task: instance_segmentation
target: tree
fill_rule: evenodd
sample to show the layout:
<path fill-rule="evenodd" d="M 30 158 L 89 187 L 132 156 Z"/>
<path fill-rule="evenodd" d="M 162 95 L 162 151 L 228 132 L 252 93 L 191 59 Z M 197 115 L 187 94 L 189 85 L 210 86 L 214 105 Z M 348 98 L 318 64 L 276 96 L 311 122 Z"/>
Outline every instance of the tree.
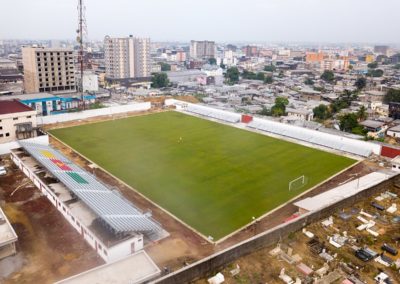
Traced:
<path fill-rule="evenodd" d="M 260 73 L 255 73 L 250 71 L 244 70 L 241 75 L 242 78 L 244 79 L 255 80 L 259 80 L 263 81 L 265 78 L 265 77 L 264 73 L 258 72 Z"/>
<path fill-rule="evenodd" d="M 310 78 L 307 78 L 304 82 L 304 84 L 309 85 L 314 85 L 314 81 Z"/>
<path fill-rule="evenodd" d="M 209 64 L 212 65 L 216 65 L 217 63 L 216 59 L 214 58 L 209 58 L 208 61 Z"/>
<path fill-rule="evenodd" d="M 276 70 L 275 64 L 274 66 L 271 62 L 271 64 L 264 67 L 264 71 L 271 72 L 275 72 Z"/>
<path fill-rule="evenodd" d="M 329 109 L 326 105 L 322 104 L 320 104 L 320 105 L 314 108 L 313 111 L 314 117 L 319 119 L 321 120 L 325 120 L 331 116 Z"/>
<path fill-rule="evenodd" d="M 270 116 L 271 115 L 271 111 L 264 106 L 263 106 L 261 111 L 258 112 L 258 114 L 266 116 Z"/>
<path fill-rule="evenodd" d="M 349 107 L 352 101 L 357 99 L 357 94 L 352 92 L 348 90 L 345 90 L 339 97 L 339 98 L 332 103 L 331 102 L 330 109 L 332 114 L 336 113 L 345 108 Z"/>
<path fill-rule="evenodd" d="M 367 76 L 376 77 L 381 77 L 384 73 L 382 69 L 370 69 L 367 74 Z"/>
<path fill-rule="evenodd" d="M 156 73 L 152 74 L 151 86 L 154 88 L 160 88 L 167 87 L 169 84 L 169 82 L 167 74 L 162 72 L 163 73 Z"/>
<path fill-rule="evenodd" d="M 358 111 L 357 114 L 358 120 L 361 121 L 365 120 L 368 116 L 367 111 L 366 113 L 366 108 L 363 106 L 361 106 Z"/>
<path fill-rule="evenodd" d="M 228 68 L 226 73 L 225 76 L 227 79 L 228 84 L 233 84 L 238 82 L 239 80 L 239 71 L 237 67 L 231 67 L 229 68 Z"/>
<path fill-rule="evenodd" d="M 348 132 L 352 132 L 353 129 L 359 126 L 357 119 L 357 115 L 354 113 L 347 113 L 349 114 L 345 114 L 339 117 L 339 125 L 341 130 L 344 131 Z"/>
<path fill-rule="evenodd" d="M 276 116 L 277 117 L 285 115 L 286 106 L 287 106 L 289 102 L 287 98 L 281 97 L 277 97 L 275 100 L 275 105 L 271 108 L 271 112 L 272 116 Z"/>
<path fill-rule="evenodd" d="M 161 67 L 161 71 L 171 71 L 171 65 L 167 63 L 161 62 L 159 64 Z"/>
<path fill-rule="evenodd" d="M 271 109 L 271 115 L 275 117 L 279 117 L 284 115 L 285 113 L 285 108 L 277 107 L 279 106 L 274 105 Z"/>
<path fill-rule="evenodd" d="M 244 70 L 241 75 L 242 78 L 245 79 L 253 80 L 256 79 L 256 75 L 257 77 L 256 73 L 246 70 Z"/>
<path fill-rule="evenodd" d="M 350 64 L 349 64 L 348 68 L 349 70 L 353 70 L 354 68 L 354 66 Z"/>
<path fill-rule="evenodd" d="M 226 66 L 221 59 L 220 68 L 225 69 L 226 67 Z"/>
<path fill-rule="evenodd" d="M 371 69 L 374 69 L 378 67 L 378 63 L 376 62 L 372 62 L 368 64 L 367 67 Z"/>
<path fill-rule="evenodd" d="M 327 82 L 333 82 L 335 78 L 335 77 L 334 73 L 330 70 L 325 70 L 321 76 L 321 79 Z"/>
<path fill-rule="evenodd" d="M 266 78 L 265 76 L 264 82 L 265 84 L 269 84 L 273 83 L 273 77 L 271 76 L 267 76 Z"/>
<path fill-rule="evenodd" d="M 394 69 L 399 70 L 400 70 L 400 64 L 399 63 L 395 65 L 394 68 Z"/>
<path fill-rule="evenodd" d="M 387 103 L 394 102 L 400 102 L 400 90 L 393 89 L 389 89 L 385 95 L 384 98 L 384 103 L 389 104 Z"/>
<path fill-rule="evenodd" d="M 361 90 L 365 88 L 366 86 L 367 81 L 366 80 L 364 77 L 361 77 L 357 79 L 355 83 L 355 87 L 356 86 L 358 90 Z"/>
<path fill-rule="evenodd" d="M 264 81 L 265 77 L 264 73 L 259 72 L 258 74 L 257 72 L 256 79 L 257 80 L 259 80 Z"/>

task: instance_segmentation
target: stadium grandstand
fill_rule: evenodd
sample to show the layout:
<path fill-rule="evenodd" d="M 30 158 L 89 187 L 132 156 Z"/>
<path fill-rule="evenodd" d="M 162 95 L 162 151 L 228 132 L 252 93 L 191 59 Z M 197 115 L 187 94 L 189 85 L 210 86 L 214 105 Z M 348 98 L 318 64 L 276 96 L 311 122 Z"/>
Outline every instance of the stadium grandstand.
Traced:
<path fill-rule="evenodd" d="M 240 122 L 241 115 L 239 114 L 232 113 L 219 110 L 207 107 L 197 105 L 189 104 L 184 108 L 184 109 L 189 112 L 219 120 L 231 123 L 236 123 Z"/>
<path fill-rule="evenodd" d="M 92 175 L 73 163 L 60 153 L 50 146 L 19 141 L 23 149 L 17 149 L 12 151 L 12 159 L 57 208 L 63 215 L 84 237 L 106 261 L 112 261 L 128 255 L 143 248 L 143 234 L 150 240 L 160 239 L 165 232 L 157 222 L 151 218 L 150 214 L 142 212 L 119 194 L 115 191 L 110 189 Z M 121 249 L 125 243 L 126 250 Z M 99 247 L 104 249 L 98 251 Z M 118 248 L 114 249 L 118 244 Z"/>
<path fill-rule="evenodd" d="M 356 155 L 358 156 L 367 157 L 371 155 L 372 153 L 379 154 L 380 146 L 372 143 L 362 141 L 340 136 L 318 131 L 290 125 L 268 120 L 259 119 L 255 119 L 247 125 L 250 128 L 271 133 L 278 135 L 283 136 L 313 144 Z"/>
<path fill-rule="evenodd" d="M 320 146 L 342 152 L 363 157 L 368 157 L 372 154 L 381 155 L 381 145 L 377 143 L 372 143 L 330 133 L 287 124 L 260 118 L 255 118 L 247 124 L 247 127 L 257 130 L 308 143 L 313 145 Z M 221 110 L 206 106 L 193 104 L 173 99 L 168 99 L 164 102 L 167 106 L 174 105 L 178 110 L 182 110 L 200 115 L 205 117 L 209 117 L 232 123 L 236 123 L 240 122 L 241 115 L 239 114 Z"/>

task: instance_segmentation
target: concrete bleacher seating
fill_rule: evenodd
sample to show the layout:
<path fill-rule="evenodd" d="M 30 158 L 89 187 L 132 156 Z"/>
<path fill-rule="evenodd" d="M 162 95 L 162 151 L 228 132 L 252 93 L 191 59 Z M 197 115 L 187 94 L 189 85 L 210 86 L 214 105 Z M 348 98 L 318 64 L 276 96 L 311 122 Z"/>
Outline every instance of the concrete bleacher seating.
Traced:
<path fill-rule="evenodd" d="M 259 119 L 255 119 L 247 125 L 250 129 L 251 128 L 291 138 L 303 141 L 341 151 L 346 152 L 360 156 L 367 157 L 371 155 L 379 146 L 363 141 L 353 139 L 336 135 L 290 125 L 273 121 Z"/>
<path fill-rule="evenodd" d="M 185 110 L 189 112 L 208 117 L 231 123 L 238 123 L 240 120 L 240 115 L 238 114 L 231 113 L 216 109 L 195 105 L 188 105 L 186 109 Z"/>

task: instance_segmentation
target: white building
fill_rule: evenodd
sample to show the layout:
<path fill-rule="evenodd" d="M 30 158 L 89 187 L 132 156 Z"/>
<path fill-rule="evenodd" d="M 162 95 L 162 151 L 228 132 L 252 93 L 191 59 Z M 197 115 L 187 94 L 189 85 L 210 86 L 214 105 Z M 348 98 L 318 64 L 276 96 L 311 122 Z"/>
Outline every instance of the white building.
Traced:
<path fill-rule="evenodd" d="M 192 40 L 190 44 L 190 57 L 194 59 L 196 59 L 215 58 L 216 51 L 215 42 L 213 41 L 198 41 Z"/>
<path fill-rule="evenodd" d="M 233 66 L 237 64 L 237 58 L 235 52 L 231 50 L 227 50 L 225 51 L 224 52 L 223 63 L 228 66 Z"/>
<path fill-rule="evenodd" d="M 98 79 L 98 75 L 89 71 L 85 71 L 83 75 L 83 91 L 86 92 L 97 92 L 99 88 Z"/>
<path fill-rule="evenodd" d="M 91 174 L 74 164 L 63 155 L 49 146 L 19 141 L 21 148 L 12 150 L 11 155 L 12 160 L 47 198 L 57 209 L 70 224 L 74 228 L 81 234 L 83 239 L 94 249 L 99 256 L 107 262 L 112 262 L 123 258 L 143 249 L 145 235 L 151 241 L 156 241 L 168 234 L 149 215 L 143 213 L 120 195 L 109 189 Z M 53 181 L 49 183 L 43 176 L 52 177 Z"/>
<path fill-rule="evenodd" d="M 400 172 L 400 156 L 397 156 L 391 160 L 392 168 L 393 171 Z"/>
<path fill-rule="evenodd" d="M 4 143 L 14 141 L 20 138 L 29 138 L 35 135 L 34 128 L 36 128 L 36 110 L 33 109 L 16 100 L 2 100 L 0 103 L 0 143 Z"/>
<path fill-rule="evenodd" d="M 290 117 L 295 118 L 299 120 L 306 121 L 312 121 L 313 119 L 313 111 L 305 109 L 298 109 L 290 108 L 286 108 L 287 115 Z"/>
<path fill-rule="evenodd" d="M 0 260 L 4 258 L 15 254 L 16 252 L 16 245 L 15 245 L 18 239 L 18 238 L 13 228 L 1 208 L 0 209 Z"/>
<path fill-rule="evenodd" d="M 137 38 L 132 36 L 121 38 L 113 38 L 107 35 L 104 40 L 105 60 L 106 78 L 111 79 L 118 79 L 141 78 L 149 77 L 151 75 L 150 48 L 150 38 Z"/>
<path fill-rule="evenodd" d="M 396 138 L 400 138 L 400 125 L 397 125 L 388 129 L 386 134 L 388 135 L 386 136 L 390 136 Z"/>

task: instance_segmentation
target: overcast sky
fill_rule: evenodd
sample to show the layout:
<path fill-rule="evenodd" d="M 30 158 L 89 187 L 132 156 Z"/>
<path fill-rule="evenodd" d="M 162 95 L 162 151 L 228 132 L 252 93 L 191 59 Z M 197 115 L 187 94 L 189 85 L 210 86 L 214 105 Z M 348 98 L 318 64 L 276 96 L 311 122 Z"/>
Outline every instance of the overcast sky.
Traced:
<path fill-rule="evenodd" d="M 123 36 L 131 34 L 138 36 L 148 36 L 154 41 L 187 41 L 193 39 L 199 40 L 204 39 L 220 41 L 279 42 L 349 42 L 400 43 L 400 0 L 139 0 L 85 0 L 89 39 L 103 39 L 104 35 Z M 0 24 L 0 39 L 74 39 L 77 25 L 77 0 L 0 0 L 1 9 Z"/>

